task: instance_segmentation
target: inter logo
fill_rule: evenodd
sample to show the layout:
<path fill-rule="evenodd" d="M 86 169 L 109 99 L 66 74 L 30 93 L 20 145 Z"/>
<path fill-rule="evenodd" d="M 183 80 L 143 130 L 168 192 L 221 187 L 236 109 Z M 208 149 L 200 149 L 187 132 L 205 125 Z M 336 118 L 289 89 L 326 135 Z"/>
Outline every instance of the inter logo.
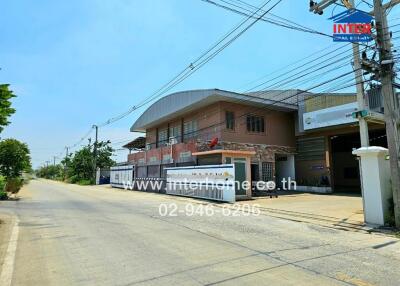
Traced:
<path fill-rule="evenodd" d="M 335 16 L 329 19 L 334 20 L 333 29 L 333 41 L 338 42 L 368 42 L 372 40 L 372 27 L 371 23 L 373 19 L 373 17 L 367 13 L 359 10 L 354 9 L 350 9 Z"/>

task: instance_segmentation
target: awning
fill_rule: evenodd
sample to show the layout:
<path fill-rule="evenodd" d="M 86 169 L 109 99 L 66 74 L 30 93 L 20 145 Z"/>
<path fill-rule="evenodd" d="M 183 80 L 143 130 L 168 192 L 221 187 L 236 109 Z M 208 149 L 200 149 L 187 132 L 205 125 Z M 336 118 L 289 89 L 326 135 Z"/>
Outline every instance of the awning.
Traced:
<path fill-rule="evenodd" d="M 138 149 L 144 149 L 146 144 L 146 138 L 144 137 L 139 137 L 134 140 L 128 143 L 121 147 L 131 150 Z"/>

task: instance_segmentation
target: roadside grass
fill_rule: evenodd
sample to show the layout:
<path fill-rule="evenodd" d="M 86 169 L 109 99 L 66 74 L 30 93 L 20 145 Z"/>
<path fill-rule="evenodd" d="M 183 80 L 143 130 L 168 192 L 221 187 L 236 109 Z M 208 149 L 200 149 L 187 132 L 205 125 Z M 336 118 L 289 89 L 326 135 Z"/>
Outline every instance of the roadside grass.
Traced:
<path fill-rule="evenodd" d="M 0 191 L 3 191 L 4 189 L 4 188 L 6 181 L 4 177 L 0 175 Z"/>
<path fill-rule="evenodd" d="M 0 201 L 3 200 L 7 200 L 8 198 L 8 196 L 6 192 L 2 191 L 0 191 Z"/>
<path fill-rule="evenodd" d="M 78 181 L 77 180 L 76 184 L 84 186 L 92 185 L 92 181 L 90 180 L 83 179 Z"/>
<path fill-rule="evenodd" d="M 7 180 L 5 177 L 0 175 L 0 200 L 7 200 L 11 198 L 9 194 L 14 194 L 14 199 L 16 195 L 24 185 L 28 184 L 29 182 L 32 178 L 29 174 L 23 174 L 22 176 L 14 178 L 11 178 Z"/>
<path fill-rule="evenodd" d="M 8 199 L 8 195 L 7 194 L 4 190 L 5 185 L 6 181 L 5 183 L 5 178 L 2 176 L 0 176 L 0 200 L 6 200 Z"/>

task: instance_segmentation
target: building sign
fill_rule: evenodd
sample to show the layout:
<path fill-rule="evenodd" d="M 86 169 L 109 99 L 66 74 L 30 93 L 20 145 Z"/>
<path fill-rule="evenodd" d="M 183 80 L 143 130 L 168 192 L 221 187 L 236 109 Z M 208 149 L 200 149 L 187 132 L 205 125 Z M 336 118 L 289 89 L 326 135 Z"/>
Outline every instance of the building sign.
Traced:
<path fill-rule="evenodd" d="M 181 152 L 180 154 L 180 158 L 190 158 L 192 154 L 191 153 L 190 151 L 185 151 L 187 152 Z"/>
<path fill-rule="evenodd" d="M 164 162 L 168 162 L 168 163 L 172 161 L 172 159 L 171 154 L 164 154 L 162 158 L 163 163 Z"/>
<path fill-rule="evenodd" d="M 305 113 L 303 115 L 303 120 L 304 130 L 308 130 L 321 128 L 345 124 L 354 123 L 358 121 L 357 119 L 353 118 L 352 113 L 358 110 L 358 106 L 357 102 L 353 102 L 355 103 L 350 103 L 333 107 L 323 109 L 311 112 Z"/>
<path fill-rule="evenodd" d="M 149 162 L 152 163 L 154 163 L 158 162 L 158 158 L 155 156 L 153 156 L 149 158 Z"/>
<path fill-rule="evenodd" d="M 368 42 L 372 40 L 372 30 L 371 22 L 373 18 L 369 13 L 355 9 L 349 9 L 329 19 L 334 20 L 333 29 L 333 42 Z"/>
<path fill-rule="evenodd" d="M 227 164 L 223 165 L 197 166 L 186 167 L 166 168 L 166 193 L 168 194 L 202 198 L 221 201 L 231 202 L 235 202 L 235 169 L 233 164 Z"/>

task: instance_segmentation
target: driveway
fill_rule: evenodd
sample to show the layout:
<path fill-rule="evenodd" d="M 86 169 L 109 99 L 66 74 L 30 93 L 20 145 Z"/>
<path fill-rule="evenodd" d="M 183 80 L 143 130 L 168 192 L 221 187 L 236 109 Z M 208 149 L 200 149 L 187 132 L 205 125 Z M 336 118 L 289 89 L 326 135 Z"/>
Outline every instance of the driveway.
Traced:
<path fill-rule="evenodd" d="M 259 205 L 262 211 L 269 215 L 309 223 L 330 227 L 337 229 L 343 229 L 351 231 L 371 231 L 372 229 L 364 224 L 364 218 L 362 198 L 361 196 L 345 194 L 331 194 L 327 195 L 303 193 L 289 193 L 281 195 L 277 198 L 262 197 L 256 198 L 252 201 L 240 202 L 241 203 L 247 203 Z"/>
<path fill-rule="evenodd" d="M 400 244 L 398 239 L 380 235 L 345 231 L 309 223 L 299 223 L 269 215 L 262 211 L 260 215 L 243 211 L 236 214 L 214 204 L 205 204 L 208 213 L 198 209 L 199 204 L 191 204 L 191 200 L 155 194 L 115 190 L 105 188 L 83 187 L 54 182 L 37 180 L 25 187 L 21 193 L 22 199 L 18 201 L 0 202 L 0 212 L 17 218 L 18 236 L 14 262 L 12 266 L 11 285 L 319 285 L 398 285 L 400 278 L 398 268 L 400 261 Z M 192 214 L 192 206 L 197 211 Z"/>

